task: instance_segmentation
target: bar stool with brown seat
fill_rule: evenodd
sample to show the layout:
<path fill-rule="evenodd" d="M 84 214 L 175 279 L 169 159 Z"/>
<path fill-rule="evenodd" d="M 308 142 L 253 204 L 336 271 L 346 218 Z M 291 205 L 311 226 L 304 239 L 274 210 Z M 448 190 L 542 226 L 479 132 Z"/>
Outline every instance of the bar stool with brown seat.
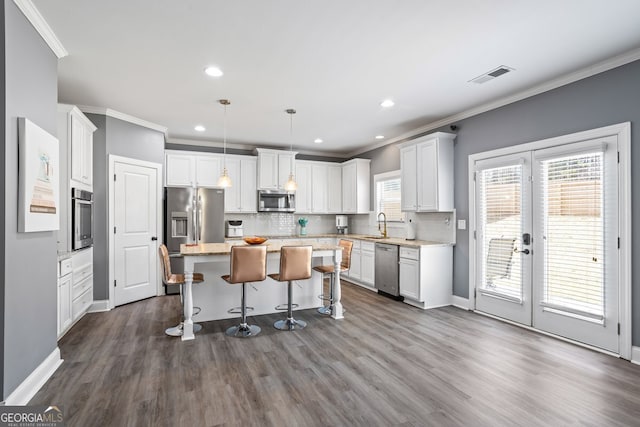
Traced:
<path fill-rule="evenodd" d="M 288 281 L 287 318 L 274 323 L 274 327 L 281 330 L 288 330 L 301 329 L 306 326 L 306 322 L 299 320 L 293 319 L 292 309 L 298 305 L 292 303 L 292 281 L 308 279 L 311 277 L 311 268 L 312 246 L 282 246 L 280 254 L 280 262 L 279 273 L 275 274 L 270 274 L 269 277 L 279 282 Z M 279 306 L 275 308 L 280 309 Z"/>
<path fill-rule="evenodd" d="M 222 276 L 223 280 L 230 284 L 235 284 L 242 283 L 241 298 L 241 305 L 239 308 L 241 315 L 241 324 L 228 328 L 225 333 L 229 336 L 242 337 L 249 337 L 254 336 L 260 333 L 261 328 L 256 325 L 248 325 L 246 319 L 246 314 L 247 310 L 254 310 L 246 305 L 246 283 L 264 281 L 266 278 L 266 264 L 267 246 L 232 246 L 230 257 L 230 274 Z M 237 313 L 237 308 L 233 308 L 228 312 Z"/>
<path fill-rule="evenodd" d="M 324 290 L 324 274 L 330 274 L 330 293 L 328 299 L 324 294 L 317 296 L 321 299 L 329 302 L 329 305 L 318 308 L 319 313 L 327 315 L 331 315 L 333 307 L 334 297 L 335 268 L 333 264 L 329 265 L 324 265 L 313 267 L 314 271 L 321 272 L 323 277 L 322 284 Z M 342 259 L 340 267 L 340 273 L 350 270 L 351 253 L 353 245 L 352 241 L 341 239 L 338 245 L 342 247 Z"/>
<path fill-rule="evenodd" d="M 183 306 L 183 315 L 184 313 L 184 305 L 182 293 L 182 286 L 185 282 L 184 274 L 172 274 L 171 269 L 169 255 L 166 245 L 161 244 L 159 248 L 159 254 L 161 259 L 162 275 L 162 280 L 164 285 L 180 285 L 180 295 Z M 174 327 L 168 328 L 164 332 L 170 336 L 182 336 L 183 332 L 183 322 L 181 321 L 179 325 Z M 199 273 L 193 273 L 193 283 L 200 283 L 204 281 L 204 276 Z M 193 324 L 193 331 L 197 332 L 202 329 L 202 326 L 198 324 Z M 194 307 L 194 314 L 198 314 L 200 311 L 200 307 Z"/>

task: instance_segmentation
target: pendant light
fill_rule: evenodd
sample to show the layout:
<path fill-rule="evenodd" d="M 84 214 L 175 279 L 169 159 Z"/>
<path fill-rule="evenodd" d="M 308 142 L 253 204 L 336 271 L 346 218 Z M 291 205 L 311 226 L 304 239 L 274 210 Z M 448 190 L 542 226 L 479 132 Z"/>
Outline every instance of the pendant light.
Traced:
<path fill-rule="evenodd" d="M 290 172 L 288 180 L 285 184 L 283 188 L 287 191 L 293 192 L 297 190 L 297 184 L 294 178 L 293 167 L 293 161 L 291 160 L 289 161 L 290 167 Z M 290 152 L 293 153 L 292 147 L 293 141 L 293 116 L 297 111 L 294 109 L 286 109 L 286 113 L 290 115 Z"/>
<path fill-rule="evenodd" d="M 232 186 L 231 178 L 229 177 L 228 172 L 226 166 L 226 124 L 227 106 L 230 105 L 230 101 L 226 99 L 222 99 L 218 102 L 224 106 L 224 117 L 223 149 L 223 170 L 218 180 L 217 185 L 223 188 L 228 188 Z"/>

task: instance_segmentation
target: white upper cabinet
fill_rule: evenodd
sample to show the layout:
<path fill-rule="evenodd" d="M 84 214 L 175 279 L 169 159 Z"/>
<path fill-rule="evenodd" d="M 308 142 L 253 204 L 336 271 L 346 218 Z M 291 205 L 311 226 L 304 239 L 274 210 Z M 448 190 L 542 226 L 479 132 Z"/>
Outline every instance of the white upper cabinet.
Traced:
<path fill-rule="evenodd" d="M 342 163 L 342 212 L 346 214 L 351 214 L 368 213 L 370 209 L 370 160 L 366 159 L 353 159 L 346 162 Z"/>
<path fill-rule="evenodd" d="M 313 192 L 312 171 L 312 165 L 310 162 L 302 161 L 297 161 L 296 166 L 295 177 L 297 185 L 296 198 L 296 213 L 312 213 L 312 196 Z"/>
<path fill-rule="evenodd" d="M 296 194 L 296 213 L 314 213 L 319 214 L 328 213 L 327 203 L 328 173 L 328 163 L 324 162 L 304 161 L 296 161 L 296 166 L 295 177 L 298 187 Z"/>
<path fill-rule="evenodd" d="M 453 141 L 456 135 L 442 132 L 438 132 L 404 144 L 401 147 L 402 203 L 402 209 L 406 211 L 453 211 Z"/>
<path fill-rule="evenodd" d="M 257 168 L 258 178 L 257 189 L 284 190 L 284 185 L 287 181 L 290 173 L 295 171 L 295 158 L 296 152 L 285 151 L 281 150 L 263 149 L 258 148 L 256 151 L 258 155 L 258 161 Z"/>
<path fill-rule="evenodd" d="M 327 170 L 327 164 L 315 163 L 312 166 L 312 213 L 328 213 L 327 202 L 327 184 L 328 186 L 327 177 L 328 179 Z"/>
<path fill-rule="evenodd" d="M 167 151 L 165 155 L 166 168 L 165 173 L 165 185 L 169 187 L 216 187 L 218 179 L 222 171 L 222 166 L 223 156 L 219 154 Z"/>
<path fill-rule="evenodd" d="M 196 187 L 216 187 L 217 183 L 222 171 L 223 158 L 219 155 L 197 155 L 195 163 L 196 164 L 195 173 L 196 178 L 195 183 Z"/>
<path fill-rule="evenodd" d="M 232 213 L 257 213 L 256 169 L 256 158 L 247 156 L 227 156 L 226 163 L 227 170 L 232 183 L 231 187 L 225 189 L 225 212 Z"/>
<path fill-rule="evenodd" d="M 191 187 L 195 185 L 195 170 L 196 166 L 195 161 L 195 156 L 190 154 L 176 153 L 171 153 L 167 152 L 165 155 L 165 186 L 186 187 Z"/>
<path fill-rule="evenodd" d="M 93 133 L 97 129 L 81 111 L 77 107 L 61 104 L 59 109 L 65 116 L 66 122 L 66 135 L 59 135 L 59 139 L 63 137 L 68 138 L 67 142 L 70 149 L 70 174 L 69 178 L 73 181 L 72 187 L 80 185 L 79 186 L 92 191 L 93 155 Z"/>
<path fill-rule="evenodd" d="M 327 166 L 327 209 L 328 213 L 342 213 L 342 166 L 338 164 L 331 164 Z"/>
<path fill-rule="evenodd" d="M 401 169 L 401 209 L 404 211 L 417 211 L 417 145 L 411 145 L 400 149 Z"/>

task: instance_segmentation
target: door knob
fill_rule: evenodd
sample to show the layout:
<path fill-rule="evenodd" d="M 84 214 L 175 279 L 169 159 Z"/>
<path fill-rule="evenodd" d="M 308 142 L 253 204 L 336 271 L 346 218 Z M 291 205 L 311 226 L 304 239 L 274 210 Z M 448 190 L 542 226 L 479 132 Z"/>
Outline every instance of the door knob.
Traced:
<path fill-rule="evenodd" d="M 154 237 L 151 237 L 151 241 L 157 241 L 157 237 L 156 236 L 152 236 Z"/>
<path fill-rule="evenodd" d="M 515 252 L 517 253 L 521 253 L 527 255 L 531 252 L 530 251 L 529 249 L 520 250 L 516 249 Z"/>

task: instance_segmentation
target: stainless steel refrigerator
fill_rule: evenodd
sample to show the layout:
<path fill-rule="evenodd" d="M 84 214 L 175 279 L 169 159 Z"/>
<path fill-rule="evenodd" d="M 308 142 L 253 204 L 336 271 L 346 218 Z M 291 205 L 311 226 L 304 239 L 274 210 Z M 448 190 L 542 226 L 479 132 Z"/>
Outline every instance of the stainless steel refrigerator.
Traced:
<path fill-rule="evenodd" d="M 169 252 L 171 261 L 171 268 L 173 273 L 183 273 L 184 269 L 183 261 L 179 254 L 181 244 L 192 243 L 217 243 L 224 242 L 225 229 L 224 224 L 224 189 L 198 188 L 165 188 L 165 208 L 164 212 L 165 224 L 165 233 L 164 240 Z M 167 293 L 176 293 L 180 290 L 176 287 L 167 289 Z"/>

